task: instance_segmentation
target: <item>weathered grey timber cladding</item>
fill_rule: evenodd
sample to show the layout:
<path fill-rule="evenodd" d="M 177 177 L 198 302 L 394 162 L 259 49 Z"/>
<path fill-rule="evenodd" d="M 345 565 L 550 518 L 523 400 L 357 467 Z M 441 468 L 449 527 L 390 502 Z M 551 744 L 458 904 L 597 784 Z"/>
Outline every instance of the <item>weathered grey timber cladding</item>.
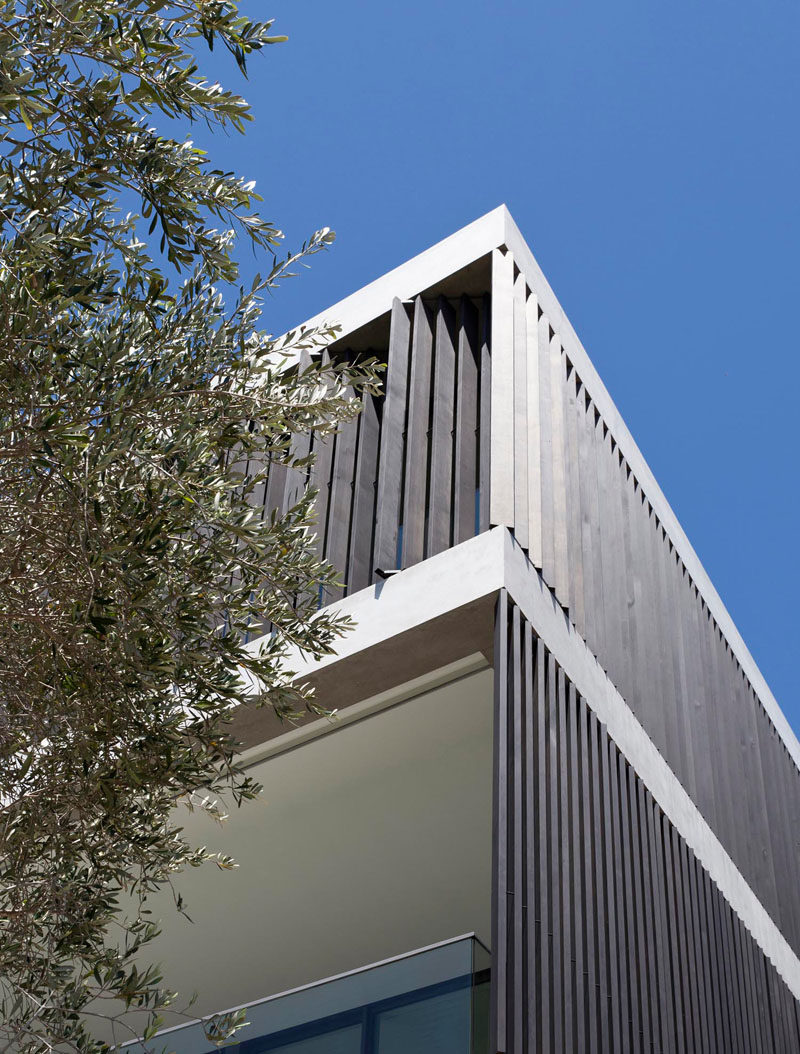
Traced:
<path fill-rule="evenodd" d="M 504 590 L 497 604 L 495 643 L 495 825 L 493 928 L 495 997 L 491 1051 L 524 1054 L 570 1051 L 693 1052 L 794 1052 L 800 1049 L 800 1006 L 636 774 Z"/>
<path fill-rule="evenodd" d="M 795 950 L 800 950 L 800 773 L 728 644 L 552 326 L 509 254 L 497 249 L 493 256 L 493 304 L 512 305 L 505 324 L 493 320 L 492 364 L 495 412 L 505 424 L 492 432 L 491 520 L 509 526 L 559 603 L 702 812 Z M 512 452 L 510 456 L 496 452 L 495 443 Z"/>

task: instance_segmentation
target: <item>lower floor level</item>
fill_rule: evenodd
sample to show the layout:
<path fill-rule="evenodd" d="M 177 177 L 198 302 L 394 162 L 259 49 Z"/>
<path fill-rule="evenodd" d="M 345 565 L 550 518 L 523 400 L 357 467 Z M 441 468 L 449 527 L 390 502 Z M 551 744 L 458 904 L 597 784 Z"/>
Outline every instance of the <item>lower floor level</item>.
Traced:
<path fill-rule="evenodd" d="M 406 570 L 414 590 L 391 582 L 343 657 L 312 672 L 322 703 L 338 711 L 333 719 L 311 719 L 297 727 L 249 725 L 244 761 L 264 787 L 262 800 L 235 811 L 221 828 L 209 827 L 204 813 L 186 816 L 190 837 L 233 856 L 241 866 L 231 874 L 208 867 L 177 877 L 176 886 L 194 923 L 164 908 L 165 926 L 154 955 L 163 961 L 166 983 L 181 993 L 165 1039 L 175 1054 L 209 1054 L 238 1007 L 247 1023 L 234 1037 L 241 1054 L 560 1054 L 564 1051 L 796 1054 L 800 1047 L 800 962 L 691 799 L 596 662 L 543 590 L 538 601 L 526 567 L 493 575 L 475 558 L 452 574 L 473 591 L 432 618 L 419 584 L 425 569 Z M 437 599 L 457 592 L 444 575 L 428 577 L 427 588 Z M 490 557 L 491 534 L 479 543 Z"/>

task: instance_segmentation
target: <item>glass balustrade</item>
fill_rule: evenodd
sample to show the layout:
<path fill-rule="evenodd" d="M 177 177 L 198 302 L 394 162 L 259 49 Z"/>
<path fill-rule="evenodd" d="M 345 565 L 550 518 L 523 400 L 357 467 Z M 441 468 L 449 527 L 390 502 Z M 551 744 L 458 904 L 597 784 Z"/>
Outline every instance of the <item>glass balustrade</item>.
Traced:
<path fill-rule="evenodd" d="M 246 1006 L 246 1024 L 223 1049 L 231 1054 L 488 1054 L 490 954 L 472 934 L 255 1002 Z M 198 1021 L 162 1032 L 148 1044 L 148 1049 L 182 1054 L 210 1054 L 220 1048 L 207 1038 L 214 1020 Z M 125 1054 L 141 1054 L 141 1044 L 126 1044 Z"/>

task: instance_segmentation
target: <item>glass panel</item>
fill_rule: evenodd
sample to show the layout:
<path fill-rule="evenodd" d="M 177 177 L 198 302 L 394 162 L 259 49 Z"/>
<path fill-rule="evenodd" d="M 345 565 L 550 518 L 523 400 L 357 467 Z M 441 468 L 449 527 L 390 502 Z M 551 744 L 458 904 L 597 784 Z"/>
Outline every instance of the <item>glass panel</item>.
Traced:
<path fill-rule="evenodd" d="M 362 1048 L 362 1025 L 355 1025 L 342 1029 L 338 1029 L 332 1032 L 287 1043 L 269 1047 L 270 1054 L 361 1054 Z"/>
<path fill-rule="evenodd" d="M 468 936 L 247 1005 L 247 1025 L 236 1033 L 236 1041 L 221 1048 L 228 1054 L 431 1054 L 486 1054 L 488 1041 L 489 954 L 477 940 Z M 212 1054 L 218 1049 L 206 1039 L 201 1021 L 166 1031 L 158 1037 L 165 1049 L 178 1054 Z M 125 1044 L 125 1054 L 144 1054 L 140 1044 Z"/>
<path fill-rule="evenodd" d="M 377 1019 L 377 1043 L 376 1054 L 407 1054 L 412 1051 L 416 1054 L 468 1054 L 470 1029 L 470 989 L 466 987 L 459 990 L 443 994 L 435 994 L 428 998 L 379 1013 Z"/>

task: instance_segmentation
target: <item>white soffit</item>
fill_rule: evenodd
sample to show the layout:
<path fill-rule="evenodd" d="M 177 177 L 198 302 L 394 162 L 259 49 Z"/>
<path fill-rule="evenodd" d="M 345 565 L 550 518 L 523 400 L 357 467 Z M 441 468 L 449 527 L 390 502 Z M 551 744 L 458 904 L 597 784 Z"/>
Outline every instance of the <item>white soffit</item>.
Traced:
<path fill-rule="evenodd" d="M 289 752 L 320 736 L 334 733 L 349 725 L 413 698 L 430 693 L 443 685 L 462 679 L 487 668 L 488 662 L 482 653 L 475 653 L 346 707 L 330 718 L 324 717 L 292 729 L 247 749 L 240 754 L 238 760 L 246 769 L 271 757 Z"/>
<path fill-rule="evenodd" d="M 394 298 L 408 300 L 498 248 L 508 249 L 561 339 L 567 354 L 663 525 L 681 559 L 738 660 L 795 763 L 800 770 L 800 742 L 787 720 L 710 579 L 601 379 L 506 206 L 500 206 L 307 321 L 304 326 L 339 325 L 342 338 L 389 311 Z"/>

